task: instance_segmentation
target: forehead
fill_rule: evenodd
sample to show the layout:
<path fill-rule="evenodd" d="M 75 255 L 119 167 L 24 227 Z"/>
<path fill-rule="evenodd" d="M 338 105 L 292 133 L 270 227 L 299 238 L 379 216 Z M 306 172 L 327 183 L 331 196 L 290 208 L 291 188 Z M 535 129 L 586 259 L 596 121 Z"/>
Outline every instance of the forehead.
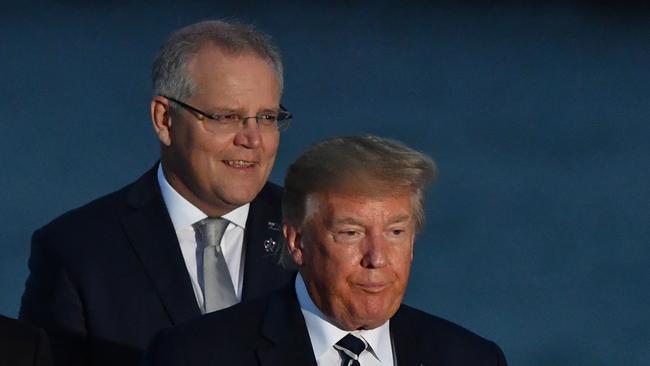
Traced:
<path fill-rule="evenodd" d="M 188 70 L 194 80 L 198 84 L 222 83 L 247 81 L 256 82 L 271 82 L 278 84 L 277 76 L 271 61 L 262 58 L 251 51 L 245 51 L 234 53 L 226 51 L 211 43 L 205 43 L 191 59 L 188 63 Z"/>
<path fill-rule="evenodd" d="M 347 194 L 331 192 L 325 192 L 321 193 L 312 193 L 307 196 L 306 203 L 305 217 L 307 222 L 310 218 L 318 217 L 326 222 L 351 220 L 361 223 L 384 223 L 398 219 L 405 220 L 413 220 L 413 196 L 409 194 L 382 196 L 370 196 L 354 194 Z"/>

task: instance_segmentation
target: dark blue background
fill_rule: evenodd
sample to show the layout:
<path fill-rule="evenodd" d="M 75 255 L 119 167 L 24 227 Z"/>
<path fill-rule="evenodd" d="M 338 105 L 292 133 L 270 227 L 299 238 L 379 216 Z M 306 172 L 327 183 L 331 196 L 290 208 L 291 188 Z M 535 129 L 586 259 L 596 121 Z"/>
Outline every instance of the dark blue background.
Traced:
<path fill-rule="evenodd" d="M 283 50 L 286 63 L 285 104 L 297 115 L 284 137 L 272 179 L 279 183 L 288 164 L 308 145 L 329 135 L 369 133 L 396 138 L 432 155 L 439 162 L 440 178 L 427 203 L 428 225 L 418 240 L 411 282 L 406 302 L 464 325 L 501 344 L 513 365 L 647 365 L 650 361 L 650 268 L 649 192 L 650 10 L 642 5 L 578 2 L 536 3 L 502 2 L 497 5 L 450 2 L 434 5 L 418 2 L 272 2 L 124 1 L 81 3 L 74 1 L 20 2 L 0 6 L 0 195 L 1 209 L 0 312 L 15 317 L 26 277 L 30 233 L 59 214 L 132 181 L 156 161 L 158 146 L 149 121 L 150 65 L 157 48 L 172 30 L 202 19 L 227 17 L 249 22 L 272 34 Z"/>

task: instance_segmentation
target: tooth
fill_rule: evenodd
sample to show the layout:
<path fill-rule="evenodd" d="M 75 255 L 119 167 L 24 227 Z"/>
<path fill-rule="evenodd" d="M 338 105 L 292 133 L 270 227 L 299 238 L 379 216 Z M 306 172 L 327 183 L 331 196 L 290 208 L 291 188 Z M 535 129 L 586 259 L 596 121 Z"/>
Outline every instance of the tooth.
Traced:
<path fill-rule="evenodd" d="M 243 160 L 227 160 L 229 161 L 224 161 L 229 165 L 235 167 L 249 167 L 254 165 L 254 163 L 252 162 L 247 161 Z"/>

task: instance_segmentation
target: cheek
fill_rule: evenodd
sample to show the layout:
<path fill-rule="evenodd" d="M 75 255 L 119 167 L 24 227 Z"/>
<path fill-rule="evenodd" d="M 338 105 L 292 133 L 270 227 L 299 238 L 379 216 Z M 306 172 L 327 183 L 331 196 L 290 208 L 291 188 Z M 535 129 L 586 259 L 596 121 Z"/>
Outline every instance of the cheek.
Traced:
<path fill-rule="evenodd" d="M 201 134 L 195 134 L 188 140 L 188 144 L 184 148 L 186 151 L 186 155 L 190 157 L 191 164 L 195 166 L 199 174 L 210 180 L 219 179 L 224 174 L 217 174 L 213 169 L 223 169 L 222 160 L 229 156 L 226 152 L 229 142 L 226 137 Z"/>
<path fill-rule="evenodd" d="M 188 160 L 192 161 L 196 161 L 204 147 L 201 145 L 205 144 L 201 140 L 201 136 L 198 135 L 194 129 L 188 128 L 187 122 L 183 121 L 178 123 L 179 126 L 173 130 L 172 137 L 172 145 L 179 154 L 183 156 Z"/>
<path fill-rule="evenodd" d="M 405 253 L 401 253 L 399 261 L 396 265 L 395 270 L 398 274 L 398 275 L 403 281 L 407 281 L 409 276 L 410 269 L 412 262 L 413 258 L 412 251 L 409 251 Z"/>
<path fill-rule="evenodd" d="M 335 248 L 339 250 L 332 250 L 326 245 L 320 245 L 311 253 L 304 253 L 310 257 L 309 268 L 319 269 L 315 272 L 315 276 L 320 277 L 322 283 L 326 283 L 328 288 L 343 288 L 347 286 L 348 277 L 352 276 L 356 267 L 355 264 L 355 255 L 344 250 L 344 248 Z"/>
<path fill-rule="evenodd" d="M 274 160 L 277 153 L 278 148 L 279 144 L 279 135 L 276 134 L 275 136 L 265 136 L 264 139 L 264 154 L 266 158 L 271 160 L 272 161 Z"/>
<path fill-rule="evenodd" d="M 222 151 L 233 145 L 234 136 L 228 135 L 210 134 L 202 133 L 195 136 L 194 137 L 195 144 L 196 148 L 206 153 L 211 154 L 217 153 Z"/>

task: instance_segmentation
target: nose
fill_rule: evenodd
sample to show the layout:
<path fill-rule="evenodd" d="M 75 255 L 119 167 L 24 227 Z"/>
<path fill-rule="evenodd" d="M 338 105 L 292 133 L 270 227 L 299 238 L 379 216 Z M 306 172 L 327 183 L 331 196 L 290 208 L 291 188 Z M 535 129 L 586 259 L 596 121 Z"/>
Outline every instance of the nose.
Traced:
<path fill-rule="evenodd" d="M 262 142 L 262 138 L 256 118 L 257 117 L 248 117 L 243 120 L 243 125 L 237 133 L 236 133 L 234 142 L 236 146 L 240 146 L 251 149 L 256 148 L 260 146 Z"/>
<path fill-rule="evenodd" d="M 368 235 L 364 246 L 363 247 L 363 255 L 361 265 L 365 268 L 382 268 L 388 264 L 388 246 L 384 238 L 379 235 Z"/>

